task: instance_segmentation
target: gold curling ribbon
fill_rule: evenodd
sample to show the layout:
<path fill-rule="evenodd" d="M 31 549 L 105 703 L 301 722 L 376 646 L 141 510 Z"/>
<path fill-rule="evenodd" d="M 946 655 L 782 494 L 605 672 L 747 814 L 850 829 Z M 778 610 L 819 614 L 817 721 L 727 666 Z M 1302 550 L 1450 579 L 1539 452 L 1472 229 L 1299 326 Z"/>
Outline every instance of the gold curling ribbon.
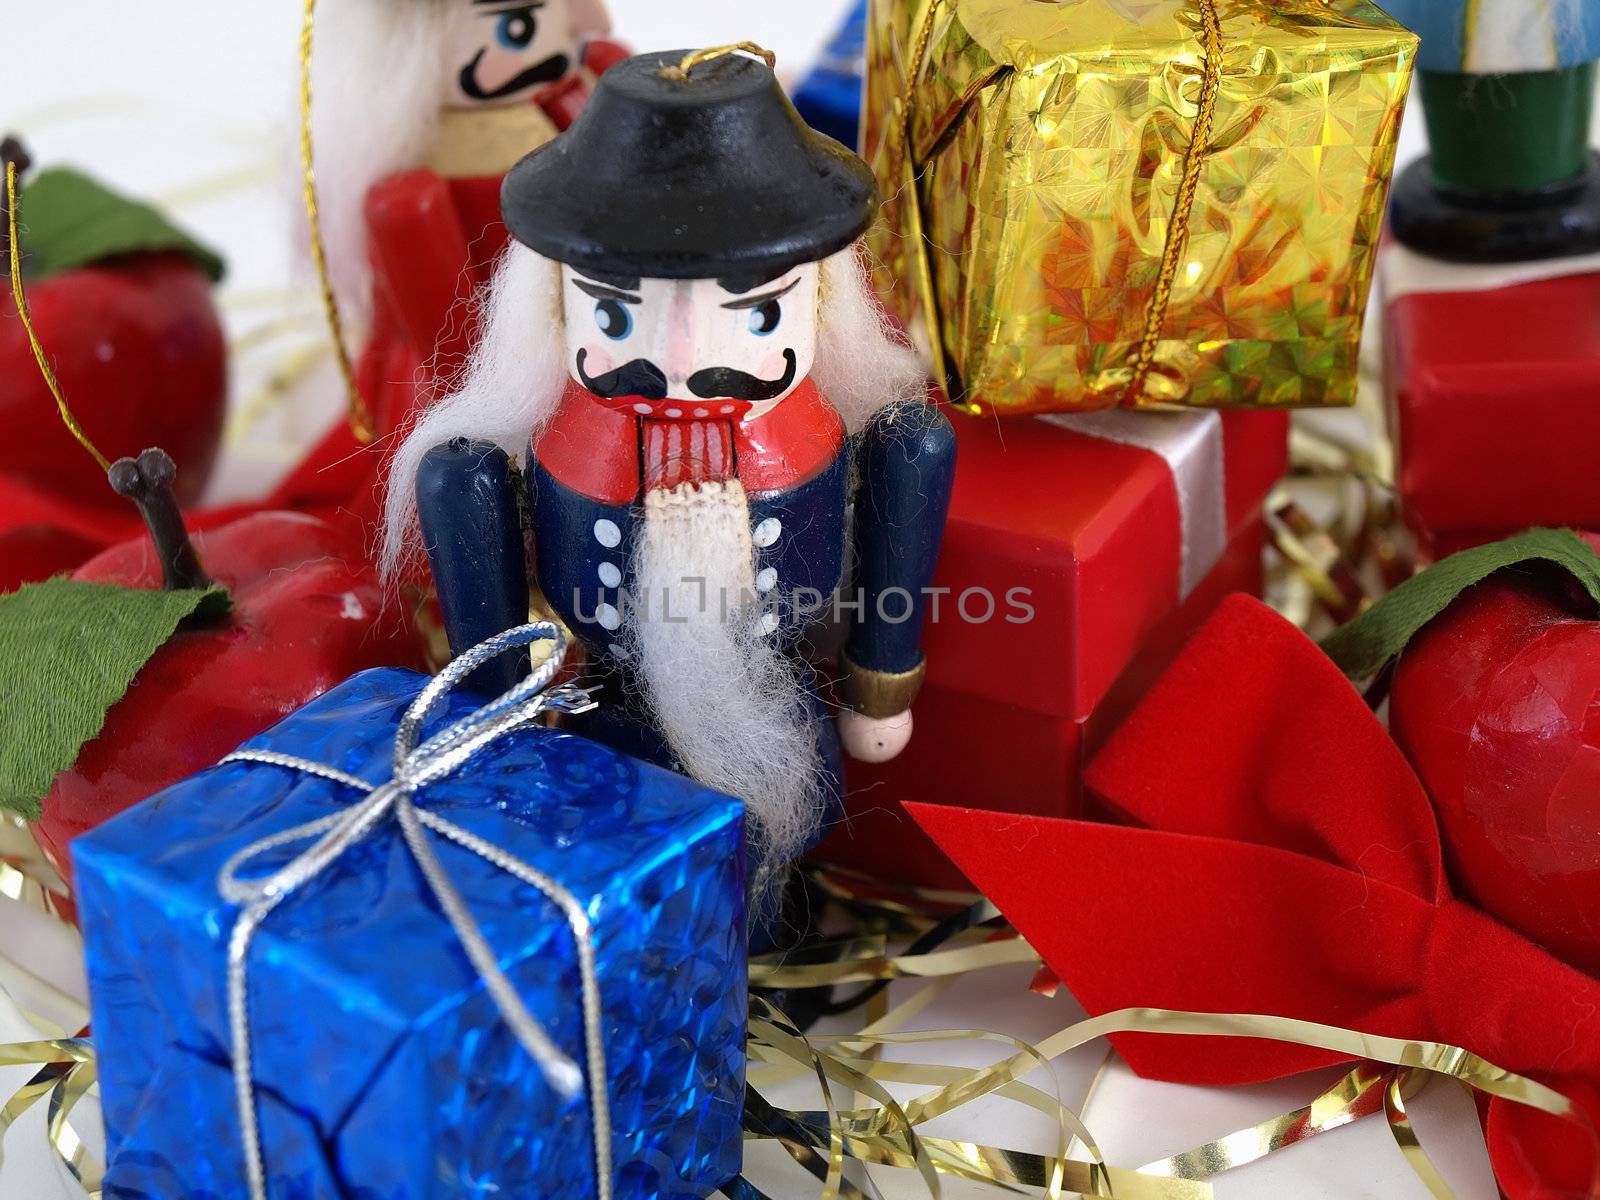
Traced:
<path fill-rule="evenodd" d="M 61 905 L 70 898 L 70 891 L 52 865 L 46 860 L 26 822 L 16 814 L 0 813 L 0 896 L 39 911 L 64 924 L 68 924 Z"/>
<path fill-rule="evenodd" d="M 0 1141 L 13 1123 L 40 1100 L 48 1098 L 46 1120 L 47 1136 L 54 1151 L 91 1200 L 101 1200 L 104 1172 L 70 1124 L 71 1114 L 97 1078 L 96 1056 L 88 1039 L 61 1037 L 0 1046 L 0 1067 L 36 1066 L 40 1069 L 0 1107 Z"/>
<path fill-rule="evenodd" d="M 363 444 L 370 444 L 376 435 L 369 407 L 359 388 L 353 364 L 346 343 L 343 323 L 328 266 L 320 218 L 315 171 L 312 119 L 313 107 L 313 86 L 312 73 L 316 0 L 305 0 L 299 47 L 300 152 L 303 175 L 303 200 L 308 223 L 310 248 L 319 283 L 322 302 L 334 351 L 346 389 L 348 422 L 357 440 Z"/>
<path fill-rule="evenodd" d="M 21 264 L 22 252 L 18 234 L 18 214 L 17 163 L 8 161 L 6 168 L 7 231 L 10 250 L 10 287 L 16 311 L 43 379 L 56 402 L 62 419 L 71 434 L 95 460 L 102 470 L 109 471 L 111 464 L 92 442 L 72 413 L 33 324 L 24 289 Z"/>
<path fill-rule="evenodd" d="M 973 969 L 972 961 L 948 946 L 981 931 L 948 917 L 939 923 L 917 904 L 916 889 L 901 889 L 907 900 L 866 896 L 860 880 L 832 871 L 815 877 L 824 892 L 850 901 L 852 916 L 864 930 L 888 921 L 956 931 L 945 942 L 922 944 L 923 954 L 886 955 L 866 938 L 840 938 L 835 947 L 865 947 L 870 961 L 855 964 L 832 963 L 819 977 L 835 977 L 843 964 L 865 975 L 885 975 L 887 964 L 916 959 L 914 974 L 935 982 L 860 1032 L 805 1038 L 789 1027 L 775 1038 L 758 1017 L 752 1017 L 749 1136 L 777 1138 L 796 1159 L 823 1180 L 819 1147 L 843 1145 L 856 1160 L 908 1168 L 930 1158 L 940 1173 L 984 1181 L 1008 1191 L 1016 1186 L 1049 1187 L 1061 1174 L 1078 1195 L 1209 1197 L 1209 1189 L 1187 1192 L 1162 1190 L 1167 1185 L 1203 1186 L 1203 1180 L 1382 1109 L 1400 1153 L 1436 1198 L 1452 1196 L 1404 1116 L 1404 1097 L 1436 1076 L 1572 1121 L 1592 1134 L 1588 1121 L 1557 1091 L 1502 1069 L 1463 1049 L 1433 1042 L 1383 1038 L 1337 1027 L 1264 1015 L 1191 1013 L 1133 1008 L 1081 1021 L 1030 1047 L 979 1029 L 901 1033 L 895 1030 L 910 1015 L 926 1007 L 928 994 Z M 1309 1105 L 1132 1172 L 1106 1167 L 1077 1114 L 1027 1086 L 1017 1078 L 1041 1063 L 1109 1033 L 1252 1037 L 1307 1046 L 1363 1061 Z M 908 1142 L 907 1132 L 990 1094 L 1038 1107 L 1075 1132 L 1091 1156 L 1088 1162 L 924 1136 Z M 860 1079 L 935 1085 L 935 1091 L 891 1108 L 838 1111 L 829 1098 L 827 1113 L 780 1110 L 761 1100 L 755 1089 L 816 1070 L 861 1090 Z M 950 1040 L 1003 1040 L 1019 1046 L 1018 1054 L 980 1070 L 882 1061 L 864 1057 L 868 1047 Z M 737 1200 L 763 1200 L 746 1180 L 732 1194 Z M 968 914 L 974 920 L 994 911 L 985 901 Z M 1600 1198 L 1600 1163 L 1588 1195 Z M 847 1196 L 861 1194 L 847 1185 L 826 1194 Z"/>
<path fill-rule="evenodd" d="M 61 1039 L 0 1046 L 0 1066 L 40 1065 L 40 1069 L 0 1110 L 0 1137 L 23 1113 L 48 1096 L 47 1133 L 51 1146 L 77 1182 L 84 1188 L 91 1200 L 101 1200 L 103 1171 L 70 1124 L 69 1116 L 96 1080 L 96 1066 L 92 1049 L 85 1039 Z"/>
<path fill-rule="evenodd" d="M 1140 1166 L 1140 1173 L 1199 1180 L 1254 1162 L 1271 1153 L 1371 1115 L 1383 1102 L 1383 1092 L 1399 1072 L 1382 1070 L 1370 1063 L 1361 1063 L 1307 1105 L 1214 1140 L 1194 1149 Z"/>
<path fill-rule="evenodd" d="M 1005 1035 L 973 1029 L 903 1032 L 903 1026 L 956 981 L 974 970 L 1024 960 L 1009 943 L 1021 941 L 1008 926 L 982 928 L 994 919 L 994 907 L 983 900 L 953 914 L 938 912 L 955 894 L 893 888 L 871 896 L 846 873 L 834 871 L 813 876 L 824 894 L 845 900 L 860 931 L 807 950 L 820 979 L 923 977 L 931 982 L 854 1033 L 805 1036 L 762 996 L 752 997 L 749 1039 L 751 1063 L 745 1122 L 747 1140 L 774 1140 L 819 1182 L 823 1199 L 874 1200 L 878 1193 L 863 1169 L 869 1164 L 916 1170 L 930 1198 L 941 1197 L 940 1176 L 949 1175 L 1013 1192 L 1019 1187 L 1044 1188 L 1050 1197 L 1114 1197 L 1118 1200 L 1211 1200 L 1209 1178 L 1382 1109 L 1399 1151 L 1433 1196 L 1447 1200 L 1453 1195 L 1418 1140 L 1405 1109 L 1405 1099 L 1436 1075 L 1589 1127 L 1567 1099 L 1544 1085 L 1508 1072 L 1456 1046 L 1367 1035 L 1353 1030 L 1278 1017 L 1128 1009 L 1077 1022 L 1034 1045 Z M 1136 1170 L 1107 1166 L 1084 1120 L 1061 1100 L 1020 1081 L 1020 1076 L 1096 1038 L 1121 1032 L 1184 1036 L 1255 1037 L 1307 1046 L 1365 1060 L 1305 1107 Z M 0 1135 L 24 1111 L 48 1095 L 48 1134 L 56 1153 L 96 1200 L 101 1194 L 101 1171 L 70 1126 L 69 1116 L 95 1079 L 94 1050 L 87 1039 L 63 1037 L 0 1047 L 0 1066 L 36 1065 L 41 1069 L 0 1110 Z M 989 1095 L 1024 1104 L 1057 1122 L 1056 1152 L 1040 1154 L 921 1134 L 920 1127 Z M 874 1052 L 884 1046 L 952 1041 L 996 1041 L 1016 1050 L 1010 1057 L 980 1069 L 881 1060 Z M 823 1099 L 822 1111 L 785 1110 L 765 1100 L 758 1088 L 800 1075 L 817 1078 Z M 889 954 L 878 926 L 886 923 L 922 931 L 921 954 Z M 769 1200 L 761 1190 L 742 1177 L 724 1189 L 733 1200 Z M 909 1102 L 896 1101 L 885 1083 L 929 1085 L 934 1090 Z M 1067 1157 L 1069 1135 L 1084 1143 L 1087 1161 Z M 970 954 L 996 944 L 1009 946 L 1003 957 Z M 852 1092 L 849 1108 L 838 1104 L 835 1084 Z M 1600 1173 L 1588 1194 L 1600 1197 Z M 767 969 L 758 959 L 752 976 Z"/>

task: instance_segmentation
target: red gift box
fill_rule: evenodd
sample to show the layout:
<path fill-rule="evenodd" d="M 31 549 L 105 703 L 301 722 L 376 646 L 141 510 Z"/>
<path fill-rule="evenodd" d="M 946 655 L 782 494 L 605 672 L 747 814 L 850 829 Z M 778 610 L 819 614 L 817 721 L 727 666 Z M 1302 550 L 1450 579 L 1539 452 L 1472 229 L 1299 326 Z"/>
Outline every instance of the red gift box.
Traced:
<path fill-rule="evenodd" d="M 1386 302 L 1385 368 L 1390 427 L 1396 443 L 1398 485 L 1405 517 L 1430 558 L 1533 526 L 1600 527 L 1600 489 L 1595 483 L 1592 449 L 1600 429 L 1600 273 L 1575 274 L 1501 286 L 1509 277 L 1505 268 L 1446 267 L 1389 246 L 1383 273 Z"/>
<path fill-rule="evenodd" d="M 916 729 L 907 751 L 886 765 L 846 761 L 846 819 L 816 852 L 824 859 L 866 869 L 883 878 L 931 886 L 962 886 L 959 874 L 900 808 L 906 799 L 1049 815 L 1071 815 L 1079 809 L 1079 764 L 1226 594 L 1260 589 L 1261 502 L 1287 466 L 1287 415 L 1281 412 L 1100 413 L 1000 420 L 956 417 L 959 462 L 936 580 L 938 611 L 930 604 L 924 635 L 928 680 L 914 707 Z"/>

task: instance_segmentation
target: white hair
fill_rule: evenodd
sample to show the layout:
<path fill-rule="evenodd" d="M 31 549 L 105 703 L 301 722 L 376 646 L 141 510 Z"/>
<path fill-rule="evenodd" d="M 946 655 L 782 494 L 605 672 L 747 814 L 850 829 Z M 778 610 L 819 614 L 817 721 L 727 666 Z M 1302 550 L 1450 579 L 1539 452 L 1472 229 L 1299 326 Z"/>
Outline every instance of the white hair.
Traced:
<path fill-rule="evenodd" d="M 370 281 L 364 208 L 367 191 L 384 177 L 422 164 L 434 139 L 449 83 L 441 52 L 451 0 L 323 0 L 317 11 L 312 68 L 313 116 L 312 129 L 319 214 L 332 282 L 338 299 L 357 328 L 370 316 Z M 308 244 L 303 205 L 295 203 L 295 246 Z M 295 182 L 301 181 L 298 132 L 294 141 Z"/>
<path fill-rule="evenodd" d="M 391 578 L 419 546 L 415 496 L 416 471 L 427 451 L 454 438 L 491 441 L 524 464 L 529 446 L 553 414 L 567 381 L 559 266 L 514 242 L 501 258 L 481 305 L 481 333 L 457 387 L 417 418 L 389 465 L 381 561 L 384 576 Z M 887 317 L 874 296 L 863 251 L 858 244 L 824 260 L 821 271 L 818 332 L 813 371 L 822 394 L 839 411 L 850 433 L 858 433 L 882 408 L 924 396 L 928 371 L 920 356 Z"/>
<path fill-rule="evenodd" d="M 525 463 L 530 440 L 550 420 L 566 382 L 559 269 L 554 263 L 516 245 L 504 254 L 481 301 L 480 336 L 456 389 L 417 416 L 388 464 L 380 566 L 384 579 L 392 579 L 421 546 L 416 503 L 416 474 L 426 452 L 455 438 L 491 441 L 520 463 Z"/>
<path fill-rule="evenodd" d="M 685 770 L 706 784 L 740 797 L 747 806 L 756 905 L 768 903 L 781 866 L 799 855 L 818 826 L 822 811 L 821 766 L 800 673 L 763 632 L 754 589 L 749 503 L 736 480 L 647 494 L 632 578 L 643 602 L 630 611 L 621 634 L 654 721 Z M 420 545 L 415 496 L 417 467 L 428 450 L 456 437 L 493 442 L 521 462 L 555 410 L 567 382 L 558 266 L 515 244 L 500 262 L 484 303 L 482 333 L 458 387 L 419 417 L 392 460 L 386 504 L 382 566 L 389 578 Z M 889 406 L 925 395 L 926 366 L 876 304 L 861 251 L 853 246 L 823 262 L 814 375 L 852 434 Z"/>

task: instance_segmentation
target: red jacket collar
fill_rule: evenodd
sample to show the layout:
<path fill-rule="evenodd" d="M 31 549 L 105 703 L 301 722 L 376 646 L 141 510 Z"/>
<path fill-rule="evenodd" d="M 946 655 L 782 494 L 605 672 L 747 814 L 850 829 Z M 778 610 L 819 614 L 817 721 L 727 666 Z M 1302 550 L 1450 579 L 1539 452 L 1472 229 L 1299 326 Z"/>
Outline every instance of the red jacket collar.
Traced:
<path fill-rule="evenodd" d="M 611 409 L 570 378 L 554 415 L 534 446 L 534 455 L 543 469 L 564 485 L 588 498 L 608 504 L 633 503 L 640 494 L 640 417 Z M 739 478 L 750 495 L 794 490 L 833 464 L 843 446 L 845 435 L 842 419 L 808 377 L 791 394 L 762 417 L 733 425 L 733 440 Z"/>

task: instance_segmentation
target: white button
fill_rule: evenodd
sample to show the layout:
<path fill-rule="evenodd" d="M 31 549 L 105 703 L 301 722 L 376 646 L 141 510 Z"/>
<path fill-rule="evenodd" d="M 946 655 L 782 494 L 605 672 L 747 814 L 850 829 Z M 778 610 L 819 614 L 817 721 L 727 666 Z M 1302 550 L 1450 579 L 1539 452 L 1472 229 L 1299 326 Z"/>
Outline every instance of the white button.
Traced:
<path fill-rule="evenodd" d="M 778 629 L 781 620 L 776 612 L 769 612 L 763 615 L 760 624 L 760 632 L 764 635 L 769 635 Z"/>
<path fill-rule="evenodd" d="M 697 418 L 705 418 L 709 416 L 709 410 L 704 407 L 693 409 L 693 415 Z"/>
<path fill-rule="evenodd" d="M 674 407 L 666 410 L 665 415 L 669 418 L 676 419 L 682 417 L 682 410 Z"/>
<path fill-rule="evenodd" d="M 650 405 L 642 403 L 636 403 L 633 407 L 634 412 L 641 415 L 648 415 L 652 411 Z"/>
<path fill-rule="evenodd" d="M 601 518 L 594 523 L 593 530 L 596 540 L 603 546 L 610 548 L 616 548 L 621 542 L 621 531 L 617 524 L 609 519 Z"/>
<path fill-rule="evenodd" d="M 761 570 L 756 576 L 755 585 L 758 592 L 763 593 L 770 592 L 777 583 L 777 572 L 775 568 L 769 567 Z"/>
<path fill-rule="evenodd" d="M 598 567 L 598 573 L 601 583 L 608 588 L 614 588 L 620 585 L 621 579 L 621 571 L 615 564 L 608 562 L 601 562 Z"/>
<path fill-rule="evenodd" d="M 734 405 L 723 405 L 720 410 L 723 415 L 731 415 L 735 410 Z"/>
<path fill-rule="evenodd" d="M 608 648 L 609 652 L 616 657 L 621 658 L 628 658 L 628 652 L 626 647 L 616 643 L 609 643 Z"/>
<path fill-rule="evenodd" d="M 621 625 L 621 617 L 617 608 L 608 604 L 600 604 L 595 611 L 595 620 L 603 628 L 609 631 L 615 631 Z"/>
<path fill-rule="evenodd" d="M 764 548 L 772 546 L 780 537 L 782 530 L 782 525 L 780 519 L 774 517 L 770 517 L 761 521 L 755 528 L 753 535 L 753 542 L 758 547 Z"/>

